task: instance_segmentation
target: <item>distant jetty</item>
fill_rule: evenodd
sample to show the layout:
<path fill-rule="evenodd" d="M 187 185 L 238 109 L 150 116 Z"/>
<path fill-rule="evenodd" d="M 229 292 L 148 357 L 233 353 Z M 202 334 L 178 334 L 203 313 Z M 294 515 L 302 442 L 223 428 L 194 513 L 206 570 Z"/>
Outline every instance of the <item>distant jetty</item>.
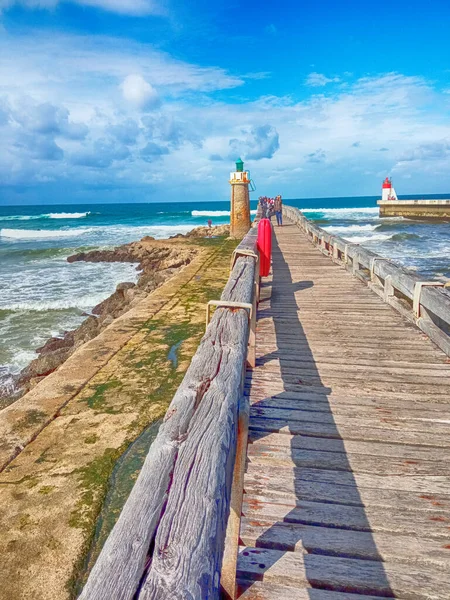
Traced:
<path fill-rule="evenodd" d="M 439 220 L 450 221 L 450 200 L 431 199 L 427 200 L 423 199 L 413 200 L 415 199 L 398 200 L 392 181 L 387 176 L 382 185 L 382 199 L 377 202 L 380 211 L 379 217 L 402 217 L 410 219 L 425 220 Z"/>

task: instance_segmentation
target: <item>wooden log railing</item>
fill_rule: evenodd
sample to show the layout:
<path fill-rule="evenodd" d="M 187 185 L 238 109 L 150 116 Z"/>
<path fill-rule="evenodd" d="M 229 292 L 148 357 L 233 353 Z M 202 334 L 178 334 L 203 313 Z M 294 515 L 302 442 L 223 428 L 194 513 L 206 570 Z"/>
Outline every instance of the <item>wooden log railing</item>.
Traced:
<path fill-rule="evenodd" d="M 217 307 L 182 382 L 171 403 L 130 495 L 93 568 L 79 600 L 138 600 L 187 598 L 216 600 L 222 592 L 229 597 L 234 597 L 236 565 L 248 423 L 248 408 L 243 393 L 243 385 L 246 360 L 254 361 L 254 330 L 259 281 L 258 254 L 256 245 L 257 231 L 255 225 L 235 250 L 230 277 L 221 297 L 224 306 Z M 252 304 L 252 311 L 237 307 L 235 303 Z"/>
<path fill-rule="evenodd" d="M 416 274 L 391 260 L 335 235 L 330 234 L 307 219 L 299 209 L 289 206 L 283 206 L 283 213 L 290 220 L 299 226 L 318 249 L 337 263 L 343 266 L 369 285 L 374 291 L 409 320 L 413 322 L 438 346 L 450 357 L 450 293 L 441 281 L 425 281 Z"/>

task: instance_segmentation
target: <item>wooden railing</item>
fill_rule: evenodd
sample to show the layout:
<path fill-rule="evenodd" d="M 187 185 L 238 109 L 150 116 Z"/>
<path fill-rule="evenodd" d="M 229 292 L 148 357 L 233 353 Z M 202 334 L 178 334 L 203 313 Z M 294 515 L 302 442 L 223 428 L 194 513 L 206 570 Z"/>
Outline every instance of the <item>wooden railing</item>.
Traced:
<path fill-rule="evenodd" d="M 416 274 L 391 260 L 337 236 L 332 235 L 308 220 L 299 209 L 284 205 L 283 210 L 285 216 L 303 229 L 310 241 L 335 262 L 350 270 L 354 275 L 364 281 L 380 296 L 409 320 L 415 323 L 438 346 L 450 357 L 450 292 L 442 281 L 425 281 Z"/>
<path fill-rule="evenodd" d="M 259 264 L 256 242 L 257 231 L 255 225 L 234 252 L 231 275 L 219 302 L 210 302 L 216 309 L 183 380 L 170 405 L 158 434 L 149 451 L 139 476 L 117 522 L 108 538 L 80 596 L 80 600 L 142 600 L 175 598 L 216 599 L 222 594 L 234 598 L 235 578 L 248 426 L 248 402 L 243 395 L 243 383 L 247 359 L 254 367 L 255 354 L 254 343 L 259 280 Z"/>

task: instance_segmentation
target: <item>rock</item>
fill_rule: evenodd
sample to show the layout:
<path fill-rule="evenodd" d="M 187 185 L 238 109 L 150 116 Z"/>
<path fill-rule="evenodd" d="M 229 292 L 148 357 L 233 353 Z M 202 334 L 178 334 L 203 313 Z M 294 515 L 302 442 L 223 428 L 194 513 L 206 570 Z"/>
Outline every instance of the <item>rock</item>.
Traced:
<path fill-rule="evenodd" d="M 116 292 L 121 293 L 124 298 L 125 296 L 125 292 L 137 286 L 135 285 L 137 284 L 130 282 L 122 282 L 124 283 L 119 283 L 116 288 Z"/>
<path fill-rule="evenodd" d="M 66 348 L 72 346 L 74 342 L 73 332 L 65 332 L 64 337 L 53 337 L 48 340 L 42 347 L 37 349 L 36 352 L 41 354 L 45 354 L 62 348 Z"/>
<path fill-rule="evenodd" d="M 56 370 L 66 359 L 71 354 L 70 349 L 63 348 L 41 355 L 32 361 L 21 373 L 18 379 L 18 386 L 21 387 L 25 385 L 35 378 L 46 376 Z"/>
<path fill-rule="evenodd" d="M 186 234 L 187 238 L 212 237 L 216 237 L 229 236 L 230 229 L 229 225 L 220 225 L 218 226 L 214 226 L 210 228 L 206 226 L 202 226 L 195 228 Z"/>

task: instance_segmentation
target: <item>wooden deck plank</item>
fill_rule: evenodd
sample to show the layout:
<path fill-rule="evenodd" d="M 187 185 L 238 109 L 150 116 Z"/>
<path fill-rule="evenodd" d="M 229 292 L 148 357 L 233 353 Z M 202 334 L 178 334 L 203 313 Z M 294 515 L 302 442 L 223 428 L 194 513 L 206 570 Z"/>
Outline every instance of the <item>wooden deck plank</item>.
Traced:
<path fill-rule="evenodd" d="M 381 596 L 415 600 L 441 600 L 450 597 L 450 437 L 450 360 L 423 333 L 378 298 L 367 286 L 312 247 L 299 229 L 290 225 L 275 229 L 272 275 L 262 284 L 257 327 L 257 367 L 246 372 L 245 391 L 251 406 L 248 456 L 241 533 L 242 548 L 238 567 L 239 597 L 245 600 L 368 600 Z"/>
<path fill-rule="evenodd" d="M 447 593 L 450 588 L 450 574 L 432 569 L 399 563 L 384 563 L 380 561 L 352 559 L 282 551 L 247 547 L 242 549 L 238 566 L 238 577 L 245 579 L 270 581 L 276 583 L 284 582 L 293 586 L 307 586 L 324 589 L 382 596 L 400 597 L 410 600 L 437 600 L 448 597 Z"/>

